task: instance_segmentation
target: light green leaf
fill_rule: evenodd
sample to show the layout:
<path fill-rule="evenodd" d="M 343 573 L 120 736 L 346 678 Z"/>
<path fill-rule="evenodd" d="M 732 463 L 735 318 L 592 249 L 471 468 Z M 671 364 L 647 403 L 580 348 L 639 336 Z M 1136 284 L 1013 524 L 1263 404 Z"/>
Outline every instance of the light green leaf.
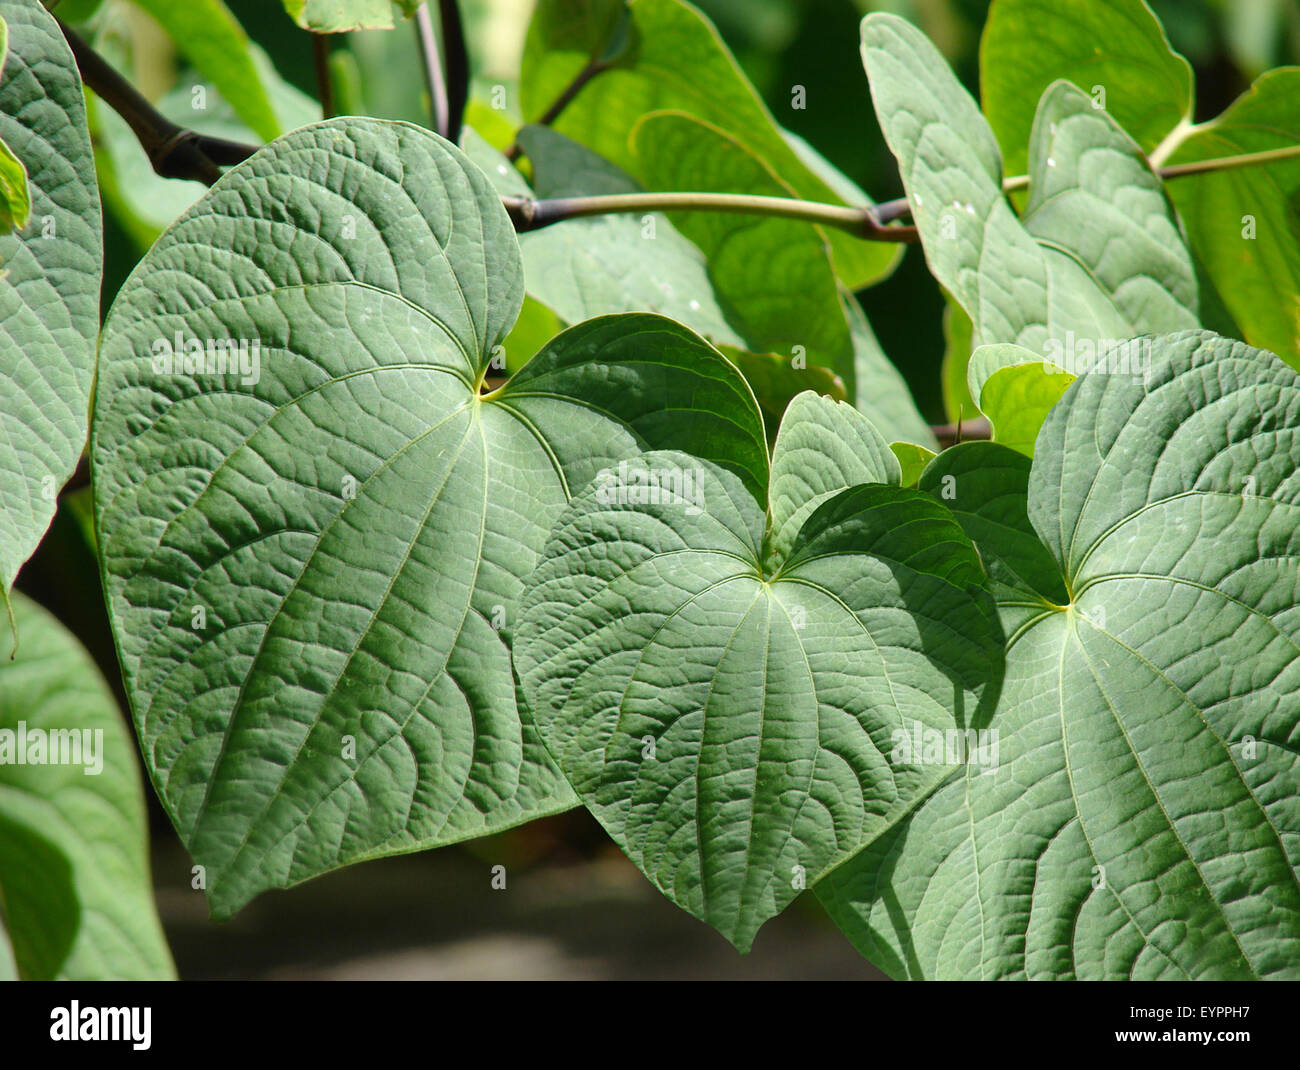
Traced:
<path fill-rule="evenodd" d="M 1001 344 L 981 346 L 972 354 L 968 367 L 968 385 L 971 396 L 978 398 L 979 409 L 989 418 L 993 438 L 1032 458 L 1037 434 L 1051 408 L 1057 403 L 1075 376 L 1018 345 Z M 1122 351 L 1126 355 L 1143 356 L 1148 344 L 1146 340 L 1136 340 Z M 1142 374 L 1144 363 L 1135 360 L 1131 368 L 1104 369 L 1120 373 Z"/>
<path fill-rule="evenodd" d="M 16 229 L 22 230 L 27 224 L 31 209 L 31 198 L 26 169 L 21 160 L 0 139 L 0 235 L 12 233 Z M 1 71 L 8 52 L 8 26 L 0 17 L 0 67 Z"/>
<path fill-rule="evenodd" d="M 564 87 L 574 82 L 588 66 L 606 65 L 624 58 L 636 44 L 636 28 L 628 14 L 626 0 L 540 0 L 534 8 L 525 41 L 521 78 L 526 85 L 524 107 L 529 122 L 540 120 L 553 101 L 539 96 L 551 87 Z"/>
<path fill-rule="evenodd" d="M 1144 0 L 1000 0 L 990 8 L 980 46 L 980 78 L 984 111 L 1001 147 L 1009 174 L 1023 174 L 1027 167 L 1027 148 L 1037 100 L 1053 81 L 1065 79 L 1096 100 L 1133 138 L 1144 152 L 1151 152 L 1176 125 L 1192 118 L 1193 76 L 1187 61 L 1172 49 L 1159 22 Z"/>
<path fill-rule="evenodd" d="M 28 168 L 33 221 L 24 234 L 0 235 L 0 405 L 5 431 L 0 438 L 0 603 L 4 602 L 19 569 L 34 550 L 55 514 L 56 494 L 75 469 L 85 441 L 95 342 L 98 333 L 102 246 L 99 202 L 79 76 L 62 32 L 37 0 L 18 0 L 5 6 L 10 48 L 0 82 L 0 138 Z"/>
<path fill-rule="evenodd" d="M 937 454 L 933 451 L 910 442 L 897 442 L 890 443 L 890 448 L 897 460 L 900 467 L 900 485 L 907 487 L 915 486 L 925 468 Z"/>
<path fill-rule="evenodd" d="M 1058 401 L 1075 377 L 1059 370 L 1054 371 L 1052 365 L 1041 360 L 998 369 L 986 383 L 980 395 L 980 409 L 990 420 L 993 439 L 1032 457 L 1036 437 L 1049 411 Z"/>
<path fill-rule="evenodd" d="M 633 315 L 592 320 L 559 336 L 501 388 L 480 392 L 523 299 L 522 261 L 510 221 L 487 177 L 454 146 L 413 125 L 342 118 L 291 133 L 230 172 L 163 236 L 122 291 L 105 327 L 93 433 L 97 528 L 114 631 L 138 730 L 157 790 L 195 860 L 206 866 L 213 913 L 225 918 L 263 889 L 287 886 L 349 862 L 467 839 L 572 805 L 574 798 L 517 709 L 508 649 L 520 586 L 571 492 L 623 457 L 670 443 L 717 461 L 757 488 L 767 469 L 761 416 L 741 375 L 699 336 L 660 316 Z M 259 354 L 257 371 L 167 367 L 164 344 L 181 339 L 243 340 Z"/>
<path fill-rule="evenodd" d="M 993 699 L 1001 646 L 974 551 L 946 510 L 917 492 L 884 485 L 861 485 L 827 498 L 808 516 L 779 571 L 764 563 L 763 532 L 771 517 L 732 474 L 680 452 L 649 453 L 586 489 L 559 520 L 522 601 L 514 658 L 528 706 L 549 749 L 580 796 L 628 856 L 665 895 L 747 951 L 760 925 L 791 902 L 802 888 L 899 820 L 951 767 L 899 767 L 890 759 L 894 732 L 917 723 L 940 729 L 980 723 Z M 782 516 L 800 511 L 793 467 L 782 460 L 784 426 L 773 465 Z M 815 401 L 837 425 L 857 418 L 833 402 Z M 846 449 L 836 456 L 852 479 L 853 456 Z M 819 498 L 829 487 L 817 478 L 806 489 Z M 796 398 L 787 425 L 805 408 Z M 652 481 L 677 492 L 647 492 Z"/>
<path fill-rule="evenodd" d="M 525 119 L 535 122 L 563 98 L 568 100 L 553 126 L 653 188 L 644 169 L 657 161 L 642 154 L 631 142 L 632 130 L 643 115 L 659 111 L 681 111 L 720 129 L 768 166 L 800 198 L 841 203 L 835 189 L 793 148 L 709 21 L 697 9 L 679 0 L 630 0 L 630 25 L 619 26 L 615 4 L 580 0 L 540 0 L 531 22 L 521 70 L 521 92 Z M 849 289 L 860 289 L 888 273 L 897 261 L 898 250 L 890 245 L 865 242 L 838 230 L 827 235 L 838 277 Z M 569 100 L 575 77 L 602 54 L 607 58 Z M 605 18 L 592 18 L 592 9 L 599 9 Z"/>
<path fill-rule="evenodd" d="M 1300 369 L 1300 161 L 1300 157 L 1268 164 L 1171 179 L 1168 189 L 1184 221 L 1190 241 L 1247 341 L 1276 353 L 1293 366 Z M 1222 115 L 1194 128 L 1169 159 L 1171 165 L 1300 146 L 1300 68 L 1290 67 L 1266 73 Z"/>
<path fill-rule="evenodd" d="M 507 373 L 513 373 L 519 370 L 541 350 L 543 346 L 562 331 L 565 325 L 550 308 L 526 294 L 517 322 L 503 343 Z"/>
<path fill-rule="evenodd" d="M 302 28 L 319 33 L 339 33 L 370 29 L 392 29 L 394 25 L 394 3 L 409 17 L 423 0 L 282 0 L 286 10 Z"/>
<path fill-rule="evenodd" d="M 1081 375 L 1046 419 L 1032 463 L 996 444 L 972 443 L 939 455 L 920 483 L 949 502 L 990 569 L 1009 641 L 1005 681 L 992 725 L 999 733 L 996 763 L 971 763 L 901 823 L 817 888 L 820 897 L 855 944 L 880 967 L 898 977 L 1185 978 L 1297 977 L 1300 943 L 1300 798 L 1294 790 L 1300 770 L 1300 478 L 1300 379 L 1271 355 L 1202 331 L 1158 339 L 1146 376 Z"/>
<path fill-rule="evenodd" d="M 282 132 L 272 101 L 251 51 L 251 42 L 236 18 L 222 0 L 133 0 L 165 28 L 179 50 L 198 71 L 214 85 L 244 123 L 263 140 L 272 140 Z"/>
<path fill-rule="evenodd" d="M 1001 162 L 992 131 L 933 45 L 905 20 L 878 13 L 863 20 L 863 53 L 881 126 L 898 161 L 932 272 L 973 319 L 975 343 L 1014 342 L 1065 365 L 1058 351 L 1070 348 L 1076 336 L 1095 346 L 1196 325 L 1197 296 L 1195 272 L 1162 189 L 1137 146 L 1086 95 L 1063 81 L 1052 85 L 1039 103 L 1030 148 L 1030 196 L 1023 221 L 1015 216 L 1001 191 Z"/>
<path fill-rule="evenodd" d="M 154 906 L 146 841 L 145 809 L 135 750 L 109 689 L 87 652 L 51 615 L 17 593 L 12 598 L 23 641 L 15 660 L 0 657 L 0 975 L 7 945 L 15 971 L 23 979 L 123 980 L 171 978 L 174 970 Z"/>
<path fill-rule="evenodd" d="M 0 235 L 5 235 L 25 228 L 30 217 L 31 203 L 26 169 L 23 162 L 0 140 Z"/>

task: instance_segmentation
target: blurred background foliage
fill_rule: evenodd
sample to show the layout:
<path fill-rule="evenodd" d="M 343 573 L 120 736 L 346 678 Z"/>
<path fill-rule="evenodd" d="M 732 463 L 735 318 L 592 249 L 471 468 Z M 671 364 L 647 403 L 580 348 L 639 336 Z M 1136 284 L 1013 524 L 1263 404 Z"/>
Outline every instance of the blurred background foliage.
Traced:
<path fill-rule="evenodd" d="M 990 0 L 695 0 L 710 17 L 779 122 L 805 139 L 878 201 L 902 195 L 896 169 L 876 126 L 857 46 L 859 19 L 870 10 L 887 10 L 913 20 L 937 43 L 967 86 L 978 94 L 978 45 Z M 1173 44 L 1195 67 L 1198 121 L 1218 114 L 1265 69 L 1300 62 L 1300 0 L 1151 0 Z M 87 24 L 97 43 L 168 114 L 202 131 L 231 137 L 248 134 L 213 90 L 201 111 L 190 107 L 192 89 L 203 82 L 137 0 L 64 0 L 58 10 L 63 17 L 94 15 Z M 943 300 L 925 268 L 920 248 L 910 247 L 894 275 L 859 296 L 883 347 L 905 373 L 922 412 L 935 422 L 945 421 L 938 373 L 944 350 Z M 390 31 L 371 31 L 331 37 L 331 60 L 340 110 L 427 124 L 428 109 L 418 49 L 409 25 Z M 123 126 L 101 109 L 96 112 L 98 143 L 109 143 L 119 162 L 107 189 L 109 250 L 104 307 L 163 224 L 201 191 L 196 185 L 155 180 Z M 461 0 L 474 77 L 469 120 L 490 141 L 503 148 L 520 122 L 516 81 L 533 0 Z M 310 38 L 293 24 L 280 5 L 259 0 L 226 0 L 252 40 L 264 53 L 277 112 L 291 125 L 311 119 L 316 87 Z M 792 107 L 795 86 L 804 87 L 806 107 Z"/>
<path fill-rule="evenodd" d="M 810 895 L 764 930 L 751 956 L 740 961 L 718 935 L 681 913 L 649 887 L 583 809 L 459 847 L 373 862 L 319 879 L 294 892 L 264 895 L 227 926 L 208 922 L 203 897 L 190 888 L 190 862 L 151 792 L 151 826 L 160 911 L 182 977 L 262 976 L 874 976 L 874 970 L 833 930 Z M 887 10 L 913 20 L 939 46 L 969 89 L 978 95 L 978 48 L 989 0 L 693 0 L 710 17 L 779 122 L 811 144 L 877 201 L 902 195 L 897 170 L 877 127 L 858 50 L 858 20 L 870 10 Z M 1300 0 L 1150 0 L 1172 43 L 1195 67 L 1197 121 L 1219 114 L 1265 69 L 1300 62 Z M 148 13 L 148 0 L 61 0 L 55 12 L 84 35 L 164 113 L 183 125 L 228 138 L 261 141 Z M 203 191 L 198 184 L 158 179 L 122 121 L 92 100 L 90 118 L 105 201 L 105 308 L 161 229 Z M 903 371 L 925 416 L 945 421 L 939 374 L 945 346 L 945 302 L 917 246 L 908 246 L 896 272 L 858 296 L 885 351 Z M 92 553 L 85 486 L 67 491 L 54 527 L 18 584 L 52 610 L 92 652 L 126 708 Z M 332 36 L 330 60 L 339 110 L 428 124 L 428 104 L 416 40 L 409 24 L 396 29 Z M 520 123 L 516 82 L 533 0 L 461 0 L 473 74 L 468 121 L 500 149 Z M 255 46 L 251 53 L 278 123 L 284 130 L 319 117 L 311 40 L 273 0 L 225 0 Z M 517 896 L 488 893 L 486 871 L 505 864 Z M 807 106 L 791 106 L 801 85 Z"/>

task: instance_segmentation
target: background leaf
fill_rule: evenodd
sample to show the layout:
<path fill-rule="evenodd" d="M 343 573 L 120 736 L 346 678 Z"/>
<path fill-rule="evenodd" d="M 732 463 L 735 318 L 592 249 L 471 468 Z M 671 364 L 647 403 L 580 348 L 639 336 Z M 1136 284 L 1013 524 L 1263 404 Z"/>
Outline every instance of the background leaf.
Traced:
<path fill-rule="evenodd" d="M 1299 157 L 1262 166 L 1236 169 L 1171 180 L 1168 189 L 1185 222 L 1190 240 L 1205 264 L 1223 300 L 1248 342 L 1279 354 L 1294 367 L 1300 368 L 1300 161 Z M 1266 73 L 1222 115 L 1194 128 L 1169 159 L 1174 164 L 1300 146 L 1300 68 L 1284 68 Z"/>
<path fill-rule="evenodd" d="M 878 117 L 901 171 L 932 272 L 972 318 L 975 343 L 1014 342 L 1068 367 L 1052 354 L 1073 344 L 1074 336 L 1094 344 L 1196 325 L 1196 275 L 1160 185 L 1134 143 L 1081 93 L 1066 83 L 1054 83 L 1040 101 L 1032 137 L 1030 197 L 1023 220 L 1017 218 L 1003 195 L 1000 153 L 990 128 L 932 44 L 915 27 L 892 15 L 871 15 L 862 23 L 863 51 Z"/>
<path fill-rule="evenodd" d="M 1143 0 L 1000 0 L 991 10 L 980 51 L 984 107 L 1013 172 L 1022 169 L 1031 102 L 1055 79 L 1067 78 L 1086 91 L 1096 84 L 1106 88 L 1105 106 L 1146 152 L 1154 152 L 1159 163 L 1178 164 L 1300 146 L 1300 69 L 1283 68 L 1265 73 L 1220 116 L 1193 125 L 1193 85 L 1188 62 L 1170 49 L 1160 25 Z M 1186 227 L 1189 240 L 1211 282 L 1247 341 L 1275 352 L 1297 368 L 1300 361 L 1300 160 L 1293 159 L 1169 179 L 1168 188 Z"/>
<path fill-rule="evenodd" d="M 87 652 L 52 616 L 18 593 L 12 597 L 23 641 L 16 659 L 0 658 L 0 834 L 0 975 L 7 950 L 14 970 L 22 979 L 125 980 L 171 978 L 175 973 L 153 903 L 147 852 L 144 802 L 134 747 L 108 688 Z M 34 752 L 32 741 L 40 734 L 47 763 L 56 733 L 77 733 L 56 737 L 81 764 L 18 764 Z"/>
<path fill-rule="evenodd" d="M 409 17 L 423 0 L 283 0 L 286 11 L 305 29 L 320 33 L 339 33 L 370 29 L 390 29 L 394 27 L 393 9 L 395 4 Z"/>
<path fill-rule="evenodd" d="M 703 251 L 715 292 L 752 350 L 791 354 L 800 346 L 808 363 L 828 369 L 844 381 L 851 395 L 855 392 L 853 350 L 824 231 L 808 224 L 779 218 L 726 213 L 680 212 L 669 214 L 675 227 Z M 719 128 L 680 112 L 647 114 L 635 127 L 630 138 L 647 184 L 653 189 L 748 194 L 788 197 L 796 193 L 779 179 L 766 162 Z"/>
<path fill-rule="evenodd" d="M 199 72 L 213 84 L 243 122 L 263 140 L 272 140 L 283 132 L 270 95 L 251 51 L 251 42 L 236 18 L 221 0 L 133 0 L 164 27 L 182 53 Z M 340 0 L 331 0 L 335 6 L 340 6 Z"/>
<path fill-rule="evenodd" d="M 1027 169 L 1029 135 L 1038 99 L 1049 84 L 1063 78 L 1091 96 L 1098 85 L 1105 93 L 1100 105 L 1130 134 L 1144 152 L 1151 152 L 1175 126 L 1192 118 L 1193 74 L 1186 60 L 1172 49 L 1159 22 L 1144 0 L 1000 0 L 990 6 L 980 45 L 980 79 L 983 111 L 1000 144 L 1008 174 L 1023 174 Z"/>
<path fill-rule="evenodd" d="M 681 111 L 717 127 L 763 161 L 799 196 L 810 200 L 839 202 L 839 196 L 790 144 L 709 21 L 692 6 L 677 0 L 630 0 L 630 25 L 616 37 L 611 5 L 595 5 L 609 15 L 609 40 L 620 41 L 606 66 L 570 99 L 553 125 L 636 178 L 647 182 L 643 168 L 654 161 L 641 158 L 629 138 L 640 117 L 656 111 Z M 575 75 L 589 62 L 594 39 L 587 30 L 576 31 L 576 15 L 592 5 L 568 0 L 540 0 L 530 26 L 521 69 L 521 92 L 525 119 L 535 122 L 565 94 Z M 828 233 L 837 275 L 851 289 L 859 289 L 889 273 L 900 251 L 881 243 L 865 243 L 845 233 Z"/>

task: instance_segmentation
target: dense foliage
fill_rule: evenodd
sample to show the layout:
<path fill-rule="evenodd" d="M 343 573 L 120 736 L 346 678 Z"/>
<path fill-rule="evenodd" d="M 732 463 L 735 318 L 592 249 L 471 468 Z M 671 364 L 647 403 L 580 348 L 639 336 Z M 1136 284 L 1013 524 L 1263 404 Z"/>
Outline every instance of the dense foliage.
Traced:
<path fill-rule="evenodd" d="M 0 0 L 7 35 L 0 101 L 0 581 L 16 655 L 0 665 L 0 971 L 26 977 L 166 976 L 172 969 L 150 901 L 136 756 L 104 682 L 72 634 L 13 587 L 87 455 L 90 487 L 74 490 L 105 592 L 119 667 L 146 774 L 194 862 L 214 917 L 227 918 L 266 891 L 379 856 L 455 843 L 585 805 L 655 888 L 746 951 L 762 925 L 810 888 L 863 956 L 896 978 L 1300 978 L 1300 67 L 1267 71 L 1222 115 L 1197 123 L 1192 72 L 1143 0 L 994 0 L 981 44 L 978 102 L 914 23 L 879 12 L 861 21 L 861 56 L 906 199 L 877 205 L 808 144 L 781 128 L 709 21 L 685 0 L 538 0 L 512 100 L 463 109 L 454 4 L 443 4 L 442 57 L 426 52 L 437 129 L 365 114 L 354 70 L 322 35 L 396 26 L 408 15 L 432 29 L 422 4 L 284 0 L 294 19 L 314 33 L 322 72 L 320 103 L 277 73 L 221 0 L 139 0 L 192 65 L 193 83 L 134 105 L 119 71 L 144 72 L 114 36 L 114 4 Z M 930 426 L 856 296 L 895 269 L 902 244 L 917 241 L 950 306 L 944 401 L 959 427 Z M 101 323 L 102 198 L 120 238 L 144 252 Z M 102 738 L 101 771 L 31 757 L 32 729 Z M 192 101 L 218 101 L 197 135 Z"/>

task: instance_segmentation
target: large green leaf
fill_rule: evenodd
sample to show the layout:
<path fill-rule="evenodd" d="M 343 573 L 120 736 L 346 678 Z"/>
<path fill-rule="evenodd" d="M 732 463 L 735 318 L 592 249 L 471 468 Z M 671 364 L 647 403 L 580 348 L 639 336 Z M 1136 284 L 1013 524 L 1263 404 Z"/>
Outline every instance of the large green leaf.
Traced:
<path fill-rule="evenodd" d="M 263 140 L 271 140 L 283 132 L 272 99 L 253 54 L 251 42 L 235 16 L 222 0 L 133 0 L 164 27 L 188 61 L 213 84 L 243 122 Z"/>
<path fill-rule="evenodd" d="M 109 689 L 87 652 L 52 616 L 17 593 L 13 602 L 23 641 L 16 659 L 0 658 L 0 961 L 9 942 L 16 974 L 25 979 L 166 979 L 175 973 L 154 907 L 146 842 L 145 810 L 134 746 Z"/>
<path fill-rule="evenodd" d="M 1143 0 L 999 0 L 990 9 L 981 40 L 980 59 L 983 110 L 999 142 L 1010 174 L 1021 174 L 1026 170 L 1028 141 L 1037 101 L 1047 86 L 1060 78 L 1073 83 L 1109 112 L 1146 153 L 1154 149 L 1175 126 L 1192 118 L 1193 76 L 1187 61 L 1172 49 L 1157 18 Z"/>
<path fill-rule="evenodd" d="M 158 791 L 195 860 L 206 866 L 213 913 L 226 917 L 264 888 L 286 886 L 351 861 L 462 840 L 572 805 L 572 795 L 517 709 L 508 649 L 520 586 L 569 494 L 619 458 L 671 443 L 717 462 L 757 489 L 767 463 L 761 416 L 741 375 L 711 346 L 671 320 L 643 314 L 593 320 L 560 335 L 505 385 L 487 394 L 482 385 L 524 298 L 520 252 L 509 219 L 487 177 L 451 144 L 409 124 L 343 118 L 294 131 L 233 170 L 165 233 L 120 294 L 105 329 L 92 440 L 97 526 L 113 625 L 138 732 Z M 185 339 L 242 340 L 260 345 L 260 375 L 170 368 L 157 346 L 179 334 Z"/>
<path fill-rule="evenodd" d="M 579 495 L 557 523 L 523 599 L 514 657 L 525 696 L 543 739 L 582 799 L 626 853 L 663 893 L 746 951 L 762 923 L 785 907 L 804 887 L 897 821 L 951 770 L 947 764 L 901 770 L 890 764 L 892 732 L 915 723 L 942 730 L 979 723 L 993 702 L 1002 645 L 974 550 L 946 510 L 920 493 L 881 483 L 851 486 L 864 478 L 897 481 L 898 464 L 877 432 L 849 406 L 804 394 L 789 405 L 775 448 L 768 510 L 731 473 L 678 452 L 656 452 L 609 473 Z"/>
<path fill-rule="evenodd" d="M 939 455 L 920 484 L 951 504 L 989 569 L 1009 639 L 1005 681 L 992 725 L 1000 732 L 996 767 L 963 770 L 899 825 L 819 886 L 818 893 L 855 944 L 880 967 L 899 977 L 1296 978 L 1300 955 L 1300 702 L 1300 379 L 1271 355 L 1205 332 L 1186 332 L 1159 340 L 1146 376 L 1087 374 L 1074 383 L 1046 420 L 1033 461 L 991 443 L 967 444 Z"/>
<path fill-rule="evenodd" d="M 933 45 L 911 23 L 879 13 L 862 21 L 863 54 L 881 127 L 897 159 L 932 272 L 973 319 L 975 343 L 1015 342 L 1071 370 L 1067 354 L 1076 338 L 1096 346 L 1197 325 L 1196 274 L 1160 184 L 1134 142 L 1080 91 L 1064 81 L 1051 86 L 1038 105 L 1030 147 L 1030 196 L 1023 219 L 1018 219 L 1002 193 L 1000 151 L 988 124 Z"/>
<path fill-rule="evenodd" d="M 15 0 L 4 7 L 10 47 L 0 82 L 0 138 L 28 168 L 32 215 L 25 231 L 0 235 L 0 406 L 5 430 L 0 437 L 0 604 L 4 601 L 23 562 L 30 556 L 54 516 L 57 491 L 74 471 L 84 445 L 99 314 L 102 245 L 99 201 L 79 75 L 62 32 L 37 0 Z"/>
<path fill-rule="evenodd" d="M 525 119 L 534 122 L 563 98 L 568 101 L 553 125 L 648 185 L 644 167 L 656 161 L 641 154 L 631 143 L 632 130 L 643 116 L 654 111 L 681 111 L 719 128 L 765 164 L 800 198 L 839 203 L 844 181 L 831 185 L 821 176 L 828 164 L 813 168 L 789 142 L 715 30 L 699 11 L 681 0 L 630 0 L 628 24 L 618 18 L 620 6 L 595 0 L 540 0 L 530 26 L 521 68 L 521 95 Z M 896 262 L 900 250 L 887 244 L 867 243 L 838 230 L 827 235 L 838 276 L 851 289 L 859 289 L 887 273 Z M 590 62 L 605 57 L 599 72 L 569 98 L 569 87 Z"/>

